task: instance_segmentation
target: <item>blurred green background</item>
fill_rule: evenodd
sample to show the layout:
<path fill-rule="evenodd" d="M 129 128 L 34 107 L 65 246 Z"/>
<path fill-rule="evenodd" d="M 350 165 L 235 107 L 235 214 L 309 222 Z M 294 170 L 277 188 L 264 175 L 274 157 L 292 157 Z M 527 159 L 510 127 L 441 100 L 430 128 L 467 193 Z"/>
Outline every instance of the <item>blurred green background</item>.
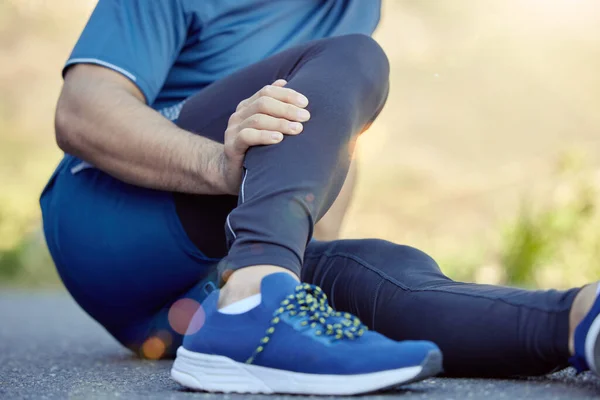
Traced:
<path fill-rule="evenodd" d="M 358 141 L 357 158 L 360 167 L 358 188 L 342 233 L 344 237 L 378 237 L 419 247 L 433 255 L 451 277 L 471 281 L 539 287 L 568 287 L 600 278 L 600 63 L 600 1 L 589 0 L 384 0 L 383 20 L 375 36 L 388 53 L 392 64 L 392 94 L 378 122 Z M 4 0 L 0 2 L 0 285 L 60 286 L 41 234 L 38 195 L 61 155 L 53 139 L 53 111 L 61 85 L 60 70 L 94 6 L 94 0 Z"/>

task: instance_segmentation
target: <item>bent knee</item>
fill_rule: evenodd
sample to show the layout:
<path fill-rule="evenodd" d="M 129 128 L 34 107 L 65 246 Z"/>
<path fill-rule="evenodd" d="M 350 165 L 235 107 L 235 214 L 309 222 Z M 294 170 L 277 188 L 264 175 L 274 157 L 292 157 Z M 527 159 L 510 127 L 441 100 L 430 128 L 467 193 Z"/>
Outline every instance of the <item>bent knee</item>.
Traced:
<path fill-rule="evenodd" d="M 350 35 L 345 35 L 333 37 L 328 40 L 333 48 L 343 50 L 349 54 L 357 59 L 367 59 L 372 63 L 377 63 L 387 66 L 389 65 L 389 61 L 385 52 L 376 40 L 367 35 L 361 34 L 348 34 Z"/>
<path fill-rule="evenodd" d="M 348 68 L 355 72 L 357 78 L 366 79 L 371 85 L 375 85 L 381 89 L 387 91 L 390 67 L 388 58 L 385 52 L 377 42 L 369 36 L 362 34 L 351 34 L 331 38 L 323 41 L 326 52 L 335 58 L 335 66 L 338 68 Z"/>

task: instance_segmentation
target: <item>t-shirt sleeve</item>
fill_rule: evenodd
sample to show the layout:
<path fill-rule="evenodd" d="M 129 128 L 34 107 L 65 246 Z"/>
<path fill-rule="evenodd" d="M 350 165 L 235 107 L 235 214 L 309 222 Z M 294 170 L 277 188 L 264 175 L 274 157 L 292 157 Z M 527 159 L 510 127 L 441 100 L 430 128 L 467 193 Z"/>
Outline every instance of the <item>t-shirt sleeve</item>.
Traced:
<path fill-rule="evenodd" d="M 101 65 L 120 73 L 135 83 L 143 93 L 148 104 L 153 104 L 170 70 L 186 40 L 188 28 L 185 12 L 179 0 L 99 0 L 99 1 L 63 70 L 63 77 L 69 66 L 80 63 Z"/>

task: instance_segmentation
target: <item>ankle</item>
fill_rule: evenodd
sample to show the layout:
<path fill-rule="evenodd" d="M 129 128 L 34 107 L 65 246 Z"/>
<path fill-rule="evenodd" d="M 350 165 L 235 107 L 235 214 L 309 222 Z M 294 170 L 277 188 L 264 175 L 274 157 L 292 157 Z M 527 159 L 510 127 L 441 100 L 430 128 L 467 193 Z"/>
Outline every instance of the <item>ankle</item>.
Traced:
<path fill-rule="evenodd" d="M 258 265 L 243 268 L 235 271 L 224 278 L 226 282 L 220 292 L 218 307 L 219 309 L 246 298 L 260 293 L 260 287 L 262 279 L 266 276 L 275 273 L 284 272 L 292 275 L 295 279 L 299 280 L 297 276 L 290 271 L 284 268 L 272 265 Z"/>
<path fill-rule="evenodd" d="M 598 293 L 598 283 L 595 283 L 584 286 L 579 292 L 575 298 L 570 312 L 569 321 L 569 349 L 572 356 L 575 353 L 574 340 L 575 331 L 580 322 L 583 320 L 593 305 Z"/>

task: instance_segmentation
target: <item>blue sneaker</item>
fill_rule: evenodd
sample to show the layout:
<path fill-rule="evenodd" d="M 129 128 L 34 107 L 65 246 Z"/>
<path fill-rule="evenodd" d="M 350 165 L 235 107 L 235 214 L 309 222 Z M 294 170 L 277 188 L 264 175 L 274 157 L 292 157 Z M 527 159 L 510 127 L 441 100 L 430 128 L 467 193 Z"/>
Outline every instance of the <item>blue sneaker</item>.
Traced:
<path fill-rule="evenodd" d="M 335 312 L 327 303 L 326 296 L 319 287 L 299 283 L 286 273 L 277 273 L 265 277 L 261 284 L 262 303 L 246 313 L 234 315 L 220 313 L 217 309 L 219 292 L 215 291 L 206 299 L 190 325 L 202 327 L 194 333 L 185 336 L 183 344 L 179 349 L 171 373 L 173 379 L 188 388 L 213 392 L 260 393 L 266 394 L 277 393 L 315 395 L 351 395 L 369 392 L 420 380 L 438 374 L 442 369 L 442 355 L 437 346 L 431 342 L 419 341 L 396 342 L 366 328 L 357 318 L 347 313 Z"/>
<path fill-rule="evenodd" d="M 592 307 L 585 317 L 576 328 L 574 338 L 575 355 L 568 361 L 580 372 L 590 370 L 600 376 L 600 290 Z"/>

